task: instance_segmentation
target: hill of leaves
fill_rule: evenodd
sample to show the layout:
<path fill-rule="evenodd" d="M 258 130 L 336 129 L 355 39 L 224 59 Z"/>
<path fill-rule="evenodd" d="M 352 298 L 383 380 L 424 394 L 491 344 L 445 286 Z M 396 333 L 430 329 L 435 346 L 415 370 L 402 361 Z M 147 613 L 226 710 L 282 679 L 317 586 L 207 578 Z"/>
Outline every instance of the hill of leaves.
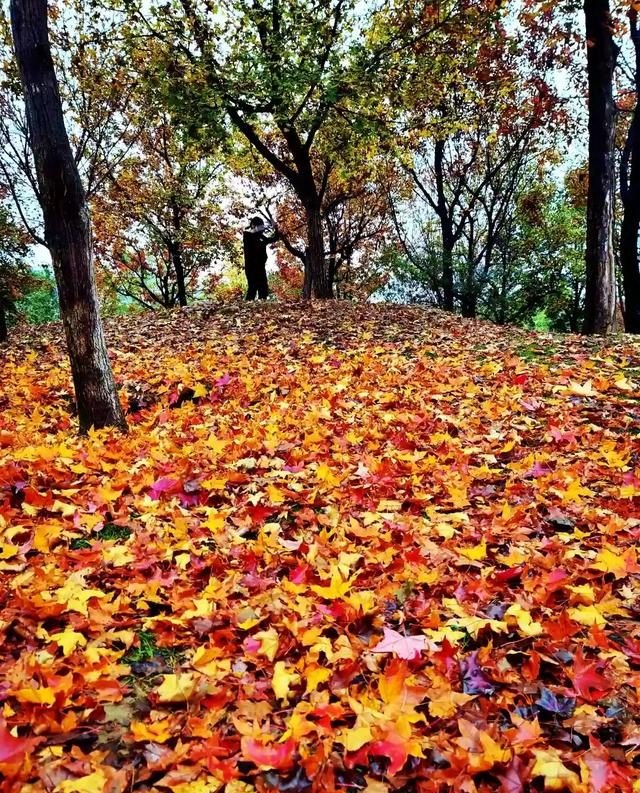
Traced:
<path fill-rule="evenodd" d="M 636 550 L 640 528 L 640 347 L 627 338 L 607 342 L 500 329 L 412 307 L 274 304 L 232 307 L 212 306 L 112 321 L 107 332 L 131 430 L 127 438 L 106 430 L 77 437 L 68 371 L 57 325 L 34 331 L 3 352 L 0 405 L 0 791 L 15 793 L 187 793 L 453 791 L 640 791 L 640 570 Z"/>

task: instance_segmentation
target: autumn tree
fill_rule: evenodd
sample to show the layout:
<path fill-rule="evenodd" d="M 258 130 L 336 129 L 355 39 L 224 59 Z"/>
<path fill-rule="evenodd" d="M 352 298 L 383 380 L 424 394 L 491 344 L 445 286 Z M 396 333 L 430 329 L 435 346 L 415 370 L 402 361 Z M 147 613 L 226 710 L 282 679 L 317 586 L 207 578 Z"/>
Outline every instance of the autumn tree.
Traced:
<path fill-rule="evenodd" d="M 64 3 L 49 3 L 49 34 L 60 94 L 65 110 L 65 120 L 74 157 L 88 200 L 100 193 L 108 183 L 113 169 L 126 154 L 135 139 L 137 130 L 131 126 L 132 116 L 129 111 L 136 82 L 115 44 L 114 21 L 105 14 L 92 13 L 80 0 L 71 0 Z M 0 60 L 2 79 L 0 86 L 0 182 L 9 193 L 18 217 L 34 243 L 46 245 L 42 224 L 42 209 L 34 159 L 29 143 L 29 132 L 19 72 L 14 58 L 10 21 L 5 12 L 0 9 Z"/>
<path fill-rule="evenodd" d="M 459 309 L 464 316 L 475 317 L 484 290 L 489 281 L 497 249 L 523 183 L 529 176 L 531 165 L 549 145 L 549 127 L 562 119 L 558 103 L 533 55 L 523 46 L 521 39 L 496 18 L 493 30 L 478 41 L 472 55 L 454 52 L 451 57 L 458 67 L 450 74 L 447 62 L 438 64 L 442 72 L 441 91 L 434 96 L 428 89 L 429 81 L 417 84 L 409 117 L 412 122 L 407 144 L 394 147 L 398 161 L 409 182 L 400 193 L 389 195 L 395 227 L 405 256 L 413 262 L 413 268 L 429 270 L 430 290 L 437 305 L 446 310 Z"/>
<path fill-rule="evenodd" d="M 351 140 L 374 129 L 386 105 L 378 82 L 384 73 L 392 73 L 402 82 L 408 72 L 402 58 L 412 45 L 427 40 L 431 34 L 456 23 L 473 27 L 472 14 L 478 4 L 468 1 L 452 3 L 447 9 L 434 2 L 375 8 L 368 14 L 353 0 L 334 0 L 319 5 L 308 0 L 271 0 L 249 4 L 236 0 L 214 11 L 206 0 L 184 0 L 174 5 L 152 3 L 148 11 L 137 4 L 122 0 L 133 25 L 135 45 L 147 36 L 151 78 L 166 85 L 167 100 L 182 114 L 184 124 L 204 137 L 221 124 L 221 115 L 290 186 L 305 211 L 306 294 L 328 299 L 333 295 L 322 224 L 322 207 L 337 153 L 345 138 L 333 135 L 337 127 L 348 125 Z"/>
<path fill-rule="evenodd" d="M 586 251 L 586 284 L 584 332 L 605 334 L 613 329 L 616 305 L 616 291 L 613 235 L 615 192 L 615 123 L 616 111 L 613 93 L 613 80 L 618 48 L 614 43 L 609 0 L 585 0 L 584 6 L 587 46 L 589 163 Z"/>
<path fill-rule="evenodd" d="M 11 0 L 11 21 L 16 60 L 23 88 L 30 144 L 36 169 L 38 190 L 44 218 L 44 238 L 52 256 L 76 396 L 81 432 L 93 427 L 115 426 L 125 430 L 126 424 L 118 398 L 100 318 L 93 263 L 93 252 L 89 214 L 86 198 L 65 127 L 61 101 L 49 42 L 46 0 Z"/>
<path fill-rule="evenodd" d="M 380 280 L 376 265 L 377 256 L 393 233 L 387 204 L 388 182 L 394 179 L 393 168 L 382 158 L 377 158 L 373 152 L 364 161 L 361 156 L 350 159 L 345 149 L 330 174 L 321 209 L 323 239 L 331 288 L 337 298 L 346 298 L 367 295 L 379 286 Z M 263 184 L 258 171 L 254 171 L 256 182 L 249 194 L 254 196 L 254 205 L 259 206 L 269 220 L 278 226 L 281 244 L 276 248 L 278 265 L 283 270 L 296 267 L 304 269 L 306 250 L 304 209 L 282 178 L 272 177 Z"/>
<path fill-rule="evenodd" d="M 573 204 L 566 190 L 557 186 L 548 169 L 537 167 L 531 169 L 517 192 L 497 241 L 494 264 L 482 297 L 481 314 L 499 324 L 531 324 L 537 315 L 554 330 L 579 332 L 584 309 L 584 211 Z"/>
<path fill-rule="evenodd" d="M 131 123 L 141 127 L 129 152 L 112 170 L 108 184 L 92 200 L 97 256 L 108 283 L 120 294 L 147 308 L 183 306 L 196 294 L 203 277 L 224 257 L 231 242 L 231 235 L 220 206 L 223 187 L 223 170 L 220 162 L 205 154 L 172 124 L 172 118 L 159 110 L 154 116 L 151 105 L 143 96 L 135 111 L 139 120 Z"/>

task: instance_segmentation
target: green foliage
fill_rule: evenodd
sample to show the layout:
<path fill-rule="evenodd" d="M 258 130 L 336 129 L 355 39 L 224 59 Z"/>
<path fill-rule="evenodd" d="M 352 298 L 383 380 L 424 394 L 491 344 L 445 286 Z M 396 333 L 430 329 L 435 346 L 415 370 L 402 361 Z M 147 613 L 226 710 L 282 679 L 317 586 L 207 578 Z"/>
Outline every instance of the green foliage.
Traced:
<path fill-rule="evenodd" d="M 543 173 L 533 171 L 514 196 L 492 254 L 491 266 L 486 269 L 486 275 L 479 281 L 467 257 L 469 250 L 463 243 L 455 249 L 452 261 L 457 295 L 462 295 L 466 288 L 477 290 L 477 315 L 502 324 L 517 324 L 541 330 L 562 331 L 578 331 L 582 320 L 584 269 L 583 258 L 585 214 L 554 181 Z M 442 306 L 442 247 L 433 223 L 425 222 L 420 228 L 419 240 L 410 248 L 388 247 L 383 256 L 383 265 L 392 275 L 392 283 L 379 295 L 384 299 Z"/>
<path fill-rule="evenodd" d="M 551 321 L 547 313 L 546 309 L 542 309 L 531 317 L 530 325 L 532 329 L 542 332 L 548 332 L 551 328 Z"/>
<path fill-rule="evenodd" d="M 59 320 L 59 309 L 54 279 L 46 272 L 36 271 L 33 287 L 25 292 L 20 299 L 16 301 L 16 311 L 20 318 L 29 324 L 37 325 Z"/>
<path fill-rule="evenodd" d="M 542 330 L 577 332 L 582 322 L 584 287 L 584 250 L 585 218 L 583 210 L 575 206 L 568 196 L 549 179 L 545 180 L 538 179 L 531 187 L 517 196 L 506 235 L 500 242 L 500 254 L 490 282 L 492 289 L 485 301 L 483 311 L 488 318 L 503 322 L 520 324 Z"/>
<path fill-rule="evenodd" d="M 33 280 L 25 259 L 28 250 L 25 235 L 6 209 L 0 205 L 0 341 L 6 330 L 6 317 L 15 315 L 17 308 L 17 301 L 33 284 Z"/>

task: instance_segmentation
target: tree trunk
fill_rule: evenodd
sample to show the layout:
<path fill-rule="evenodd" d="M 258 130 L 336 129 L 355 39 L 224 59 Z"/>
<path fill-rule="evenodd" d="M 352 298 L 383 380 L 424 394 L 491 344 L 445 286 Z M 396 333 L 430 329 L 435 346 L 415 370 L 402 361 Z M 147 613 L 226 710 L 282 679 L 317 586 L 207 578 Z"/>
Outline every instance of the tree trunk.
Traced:
<path fill-rule="evenodd" d="M 8 332 L 6 314 L 5 307 L 0 300 L 0 343 L 5 343 L 8 339 Z"/>
<path fill-rule="evenodd" d="M 437 211 L 441 228 L 442 252 L 442 272 L 443 308 L 448 311 L 454 312 L 453 250 L 455 245 L 453 227 L 447 206 L 444 185 L 444 158 L 445 140 L 436 140 L 434 152 L 434 168 L 436 180 L 437 198 Z"/>
<path fill-rule="evenodd" d="M 635 90 L 636 98 L 632 121 L 629 130 L 622 159 L 620 182 L 620 190 L 624 211 L 621 227 L 620 246 L 620 262 L 623 282 L 624 304 L 624 318 L 625 330 L 630 333 L 640 334 L 640 270 L 638 256 L 638 239 L 640 231 L 640 32 L 637 25 L 637 10 L 631 9 L 629 13 L 630 25 L 630 34 L 635 52 Z"/>
<path fill-rule="evenodd" d="M 30 138 L 41 197 L 46 241 L 52 257 L 75 390 L 81 433 L 92 427 L 115 426 L 126 430 L 126 423 L 119 401 L 109 360 L 100 317 L 93 265 L 93 251 L 89 214 L 86 199 L 66 132 L 58 86 L 52 59 L 48 34 L 47 0 L 11 0 L 10 9 L 14 47 L 23 87 Z"/>
<path fill-rule="evenodd" d="M 169 252 L 176 279 L 178 304 L 182 307 L 187 306 L 187 300 L 184 268 L 182 258 L 182 248 L 180 242 L 172 241 L 169 246 Z"/>
<path fill-rule="evenodd" d="M 303 300 L 310 300 L 312 295 L 312 272 L 309 263 L 309 255 L 308 246 L 305 247 L 304 266 L 304 274 L 302 294 Z"/>
<path fill-rule="evenodd" d="M 461 304 L 461 312 L 463 317 L 468 318 L 476 318 L 477 314 L 477 301 L 475 293 L 472 290 L 462 295 Z"/>
<path fill-rule="evenodd" d="M 325 257 L 321 210 L 319 205 L 312 203 L 305 206 L 307 217 L 307 253 L 305 265 L 308 270 L 314 297 L 321 299 L 333 299 L 333 290 Z M 305 295 L 307 298 L 311 295 Z"/>
<path fill-rule="evenodd" d="M 620 247 L 620 257 L 623 280 L 624 302 L 624 324 L 626 332 L 636 334 L 640 333 L 640 272 L 638 264 L 638 238 L 640 230 L 640 203 L 640 193 L 633 204 L 624 205 L 624 214 L 621 226 Z"/>
<path fill-rule="evenodd" d="M 181 220 L 180 209 L 176 200 L 172 197 L 171 203 L 173 227 L 176 236 L 170 244 L 170 254 L 176 278 L 178 302 L 181 307 L 187 306 L 187 299 L 184 267 L 182 255 L 182 245 L 180 240 L 181 224 Z"/>
<path fill-rule="evenodd" d="M 615 174 L 614 160 L 615 106 L 613 96 L 613 76 L 617 54 L 612 34 L 609 0 L 584 0 L 587 41 L 587 65 L 589 92 L 589 180 L 587 207 L 586 274 L 585 312 L 583 332 L 605 334 L 613 329 L 616 309 L 615 268 L 613 253 L 613 225 Z"/>

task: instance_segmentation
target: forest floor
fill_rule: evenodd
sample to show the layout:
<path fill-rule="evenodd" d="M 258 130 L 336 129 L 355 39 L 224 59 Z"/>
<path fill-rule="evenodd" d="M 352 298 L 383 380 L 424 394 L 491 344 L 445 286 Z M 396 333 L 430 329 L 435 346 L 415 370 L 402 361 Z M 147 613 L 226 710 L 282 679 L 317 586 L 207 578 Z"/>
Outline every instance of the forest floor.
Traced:
<path fill-rule="evenodd" d="M 60 326 L 32 329 L 3 350 L 0 389 L 0 789 L 4 793 L 207 793 L 324 792 L 561 791 L 640 791 L 640 569 L 636 549 L 640 531 L 640 345 L 625 336 L 608 342 L 500 328 L 418 308 L 340 304 L 207 306 L 109 321 L 109 344 L 131 428 L 127 437 L 105 430 L 78 438 Z"/>

